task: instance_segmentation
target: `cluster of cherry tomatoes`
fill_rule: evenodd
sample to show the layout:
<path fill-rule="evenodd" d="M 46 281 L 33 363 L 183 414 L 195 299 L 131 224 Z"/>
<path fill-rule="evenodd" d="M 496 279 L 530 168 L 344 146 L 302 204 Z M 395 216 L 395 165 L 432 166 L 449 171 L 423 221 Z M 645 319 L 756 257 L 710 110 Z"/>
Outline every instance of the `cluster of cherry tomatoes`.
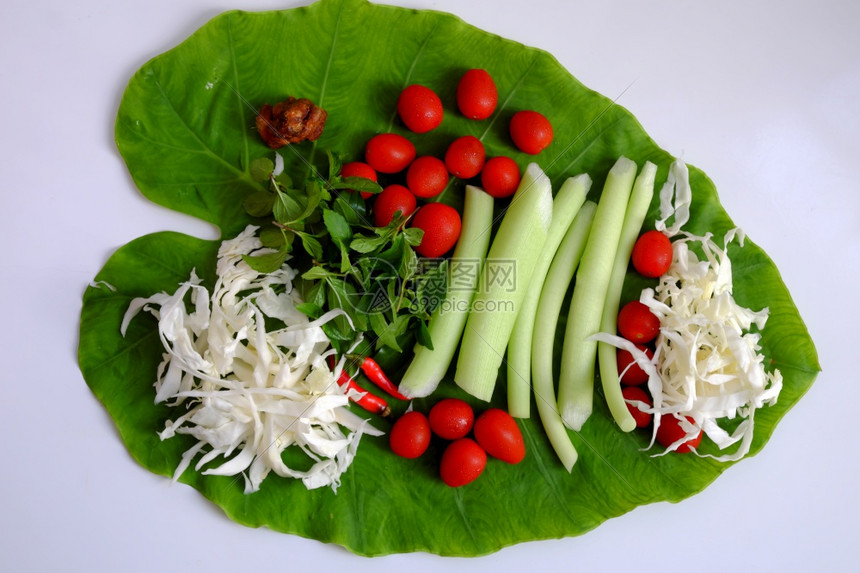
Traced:
<path fill-rule="evenodd" d="M 450 143 L 442 159 L 434 156 L 417 156 L 415 145 L 407 138 L 395 133 L 383 133 L 373 137 L 366 143 L 364 161 L 344 164 L 341 175 L 345 177 L 363 177 L 378 183 L 378 174 L 405 174 L 405 185 L 397 183 L 385 186 L 373 203 L 374 226 L 389 225 L 397 213 L 411 218 L 411 226 L 424 230 L 424 237 L 415 252 L 426 257 L 444 256 L 456 243 L 461 229 L 460 215 L 455 209 L 442 203 L 428 202 L 419 207 L 418 200 L 429 200 L 441 194 L 447 186 L 451 176 L 464 180 L 480 177 L 480 186 L 490 195 L 497 198 L 509 197 L 517 190 L 521 177 L 520 167 L 508 156 L 488 157 L 480 139 L 470 135 L 458 137 Z M 397 113 L 404 125 L 413 133 L 422 134 L 437 128 L 444 118 L 444 106 L 436 93 L 425 85 L 413 84 L 403 89 L 397 100 Z M 498 93 L 494 81 L 484 69 L 470 69 L 462 76 L 457 87 L 457 107 L 463 116 L 476 121 L 490 118 L 497 107 Z M 520 151 L 531 154 L 538 154 L 551 143 L 553 136 L 552 126 L 546 117 L 532 109 L 514 113 L 509 126 L 511 140 Z M 363 192 L 365 200 L 371 195 Z"/>
<path fill-rule="evenodd" d="M 394 423 L 389 436 L 390 447 L 395 454 L 410 459 L 418 458 L 427 451 L 433 435 L 449 442 L 445 448 L 440 461 L 440 478 L 449 486 L 458 487 L 471 483 L 484 471 L 489 456 L 511 464 L 519 463 L 526 456 L 523 438 L 516 421 L 504 410 L 493 408 L 485 410 L 476 419 L 472 407 L 464 401 L 456 398 L 446 398 L 436 403 L 427 415 L 415 410 L 405 413 Z"/>
<path fill-rule="evenodd" d="M 624 338 L 634 343 L 639 350 L 644 352 L 649 359 L 653 359 L 653 349 L 649 346 L 657 337 L 660 327 L 660 320 L 646 305 L 637 300 L 628 303 L 619 311 L 617 325 L 619 334 Z M 631 257 L 631 261 L 634 267 L 641 275 L 651 278 L 656 278 L 666 273 L 671 265 L 673 256 L 671 241 L 661 232 L 652 230 L 641 235 L 634 246 Z M 643 387 L 648 379 L 647 373 L 640 368 L 629 351 L 620 348 L 617 352 L 617 364 L 621 382 L 624 386 L 622 394 L 626 400 L 643 402 L 650 408 L 653 403 L 650 395 Z M 666 448 L 683 437 L 685 433 L 680 426 L 680 421 L 675 415 L 663 415 L 657 431 L 656 441 Z M 643 428 L 649 426 L 653 416 L 628 403 L 628 408 L 638 427 Z M 680 453 L 688 453 L 690 448 L 699 446 L 702 434 L 700 430 L 698 435 L 678 447 L 676 451 Z"/>

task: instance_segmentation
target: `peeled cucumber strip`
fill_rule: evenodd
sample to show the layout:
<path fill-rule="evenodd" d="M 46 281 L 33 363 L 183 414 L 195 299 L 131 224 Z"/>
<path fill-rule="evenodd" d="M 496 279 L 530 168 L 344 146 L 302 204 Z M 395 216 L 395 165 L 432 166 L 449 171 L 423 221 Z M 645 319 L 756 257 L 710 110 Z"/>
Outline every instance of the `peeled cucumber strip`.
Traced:
<path fill-rule="evenodd" d="M 448 370 L 460 341 L 474 296 L 477 290 L 481 271 L 490 243 L 490 229 L 492 225 L 494 201 L 492 197 L 476 186 L 466 186 L 461 233 L 449 263 L 449 283 L 445 299 L 431 316 L 428 326 L 434 349 L 416 343 L 414 357 L 402 378 L 399 387 L 400 392 L 410 398 L 426 397 L 434 391 Z M 457 267 L 467 265 L 460 273 Z"/>
<path fill-rule="evenodd" d="M 542 288 L 536 313 L 535 328 L 532 343 L 532 377 L 537 410 L 545 431 L 555 452 L 569 473 L 577 459 L 577 452 L 570 439 L 557 407 L 552 363 L 556 328 L 565 296 L 585 246 L 597 206 L 593 201 L 585 201 L 564 237 L 553 260 Z"/>
<path fill-rule="evenodd" d="M 627 206 L 637 170 L 636 163 L 625 157 L 620 157 L 608 173 L 576 277 L 562 351 L 562 362 L 558 397 L 559 409 L 566 426 L 579 431 L 592 412 L 597 342 L 589 338 L 599 332 L 604 305 Z"/>
<path fill-rule="evenodd" d="M 627 208 L 604 307 L 600 330 L 605 333 L 615 333 L 624 280 L 629 266 L 632 250 L 641 229 L 653 196 L 657 166 L 650 162 L 646 162 L 635 181 Z M 636 428 L 636 424 L 623 398 L 616 357 L 617 348 L 605 342 L 598 342 L 598 364 L 604 395 L 613 418 L 622 431 L 629 432 Z"/>
<path fill-rule="evenodd" d="M 539 255 L 544 246 L 552 218 L 553 203 L 550 180 L 536 163 L 530 163 L 527 167 L 493 240 L 481 276 L 481 284 L 466 323 L 454 378 L 455 382 L 466 392 L 485 402 L 491 399 L 505 350 Z"/>
<path fill-rule="evenodd" d="M 560 244 L 580 208 L 584 202 L 592 183 L 591 178 L 585 173 L 567 179 L 562 185 L 553 202 L 552 219 L 545 244 L 539 255 L 535 268 L 529 279 L 525 296 L 508 344 L 507 356 L 508 412 L 515 417 L 526 418 L 530 417 L 532 341 L 535 325 L 535 315 L 542 288 L 549 268 Z"/>

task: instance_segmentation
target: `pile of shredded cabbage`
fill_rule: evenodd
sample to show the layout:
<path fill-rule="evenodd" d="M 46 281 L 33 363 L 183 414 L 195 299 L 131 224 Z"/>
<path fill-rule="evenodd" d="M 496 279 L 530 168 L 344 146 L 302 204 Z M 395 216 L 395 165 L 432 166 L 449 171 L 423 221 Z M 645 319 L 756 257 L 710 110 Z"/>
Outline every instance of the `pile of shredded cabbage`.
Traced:
<path fill-rule="evenodd" d="M 653 445 L 661 416 L 677 414 L 686 435 L 665 449 L 671 452 L 702 431 L 722 450 L 740 442 L 733 452 L 720 456 L 706 456 L 722 461 L 735 461 L 748 453 L 753 436 L 755 410 L 764 406 L 775 404 L 782 387 L 782 376 L 778 370 L 766 372 L 759 342 L 769 313 L 767 307 L 755 312 L 739 305 L 732 296 L 732 267 L 727 251 L 728 244 L 737 239 L 742 248 L 744 237 L 740 229 L 732 229 L 724 237 L 722 247 L 714 242 L 710 233 L 700 237 L 681 230 L 689 217 L 689 207 L 692 197 L 687 166 L 679 160 L 673 163 L 668 180 L 660 195 L 661 218 L 654 226 L 673 239 L 673 263 L 656 287 L 643 290 L 639 299 L 660 318 L 661 325 L 652 361 L 630 344 L 619 344 L 632 352 L 640 365 L 649 375 L 648 385 L 654 404 L 650 410 L 638 402 L 639 408 L 654 414 Z M 730 433 L 718 424 L 718 419 L 740 420 Z M 696 242 L 703 256 L 702 260 L 689 246 Z M 693 418 L 692 425 L 685 420 L 684 415 Z M 674 224 L 666 226 L 671 217 Z"/>
<path fill-rule="evenodd" d="M 246 493 L 255 492 L 269 473 L 300 479 L 308 489 L 329 486 L 336 491 L 341 477 L 354 458 L 362 434 L 382 434 L 348 409 L 348 396 L 336 383 L 343 361 L 331 372 L 326 359 L 335 353 L 320 326 L 344 312 L 335 310 L 313 321 L 295 307 L 302 300 L 291 284 L 297 273 L 286 265 L 271 274 L 256 273 L 241 256 L 267 253 L 255 235 L 256 227 L 248 226 L 237 238 L 223 242 L 218 252 L 217 281 L 211 295 L 192 269 L 189 281 L 182 283 L 174 294 L 162 293 L 132 300 L 120 328 L 124 336 L 130 320 L 143 309 L 156 316 L 165 354 L 157 373 L 155 402 L 182 407 L 182 413 L 168 423 L 159 435 L 163 441 L 177 434 L 189 434 L 198 442 L 185 452 L 173 478 L 178 479 L 198 454 L 202 454 L 194 469 L 199 470 L 217 458 L 226 459 L 220 465 L 203 470 L 203 475 L 243 475 Z M 301 449 L 311 460 L 311 467 L 303 471 L 288 467 L 281 455 L 291 445 Z"/>

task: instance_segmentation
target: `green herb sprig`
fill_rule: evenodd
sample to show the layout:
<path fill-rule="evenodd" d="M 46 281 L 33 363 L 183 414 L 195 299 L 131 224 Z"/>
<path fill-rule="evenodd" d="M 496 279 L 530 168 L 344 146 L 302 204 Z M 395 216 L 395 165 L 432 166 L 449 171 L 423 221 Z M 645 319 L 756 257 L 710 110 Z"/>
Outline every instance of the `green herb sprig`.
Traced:
<path fill-rule="evenodd" d="M 245 199 L 244 208 L 250 216 L 268 219 L 258 232 L 262 244 L 271 249 L 270 253 L 242 257 L 257 272 L 268 273 L 280 268 L 290 257 L 307 259 L 302 275 L 304 302 L 297 307 L 313 320 L 332 310 L 339 309 L 345 313 L 322 326 L 338 353 L 346 353 L 362 333 L 372 332 L 374 344 L 402 351 L 402 341 L 414 332 L 418 343 L 433 348 L 426 322 L 444 297 L 447 287 L 447 263 L 443 260 L 419 259 L 413 248 L 422 241 L 423 230 L 406 226 L 410 218 L 399 215 L 385 228 L 372 225 L 362 192 L 379 193 L 382 189 L 379 184 L 364 178 L 340 176 L 342 161 L 329 151 L 329 171 L 326 179 L 315 173 L 298 186 L 284 171 L 275 176 L 275 164 L 270 158 L 258 158 L 250 164 L 250 174 L 257 182 L 268 183 L 268 190 L 253 193 Z"/>

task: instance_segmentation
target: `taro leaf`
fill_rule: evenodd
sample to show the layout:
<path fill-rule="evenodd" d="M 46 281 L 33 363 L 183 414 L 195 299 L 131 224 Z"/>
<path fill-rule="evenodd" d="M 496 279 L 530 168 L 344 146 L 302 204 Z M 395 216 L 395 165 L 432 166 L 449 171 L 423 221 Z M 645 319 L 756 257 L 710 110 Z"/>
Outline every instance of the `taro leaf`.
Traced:
<path fill-rule="evenodd" d="M 246 196 L 265 189 L 249 172 L 254 159 L 273 156 L 253 132 L 253 108 L 291 95 L 310 98 L 330 113 L 324 134 L 316 144 L 305 143 L 282 150 L 287 172 L 297 181 L 305 180 L 311 168 L 326 170 L 326 148 L 346 158 L 358 158 L 365 141 L 376 132 L 395 131 L 413 139 L 420 154 L 439 154 L 453 137 L 472 133 L 484 141 L 489 155 L 511 154 L 522 166 L 535 159 L 546 169 L 556 188 L 565 177 L 586 171 L 594 178 L 596 191 L 619 155 L 658 164 L 658 186 L 665 178 L 672 156 L 657 147 L 630 113 L 580 84 L 548 54 L 480 31 L 447 14 L 372 5 L 362 0 L 323 0 L 308 7 L 268 13 L 230 12 L 216 17 L 176 48 L 148 62 L 131 79 L 120 106 L 116 127 L 117 144 L 138 187 L 151 200 L 218 225 L 226 238 L 234 235 L 251 221 L 242 206 Z M 180 478 L 220 506 L 232 520 L 343 545 L 356 553 L 374 555 L 418 550 L 451 555 L 480 555 L 517 542 L 581 534 L 639 505 L 663 500 L 678 501 L 702 490 L 730 465 L 688 455 L 653 457 L 639 450 L 647 444 L 647 435 L 617 431 L 599 394 L 592 417 L 573 439 L 580 456 L 570 475 L 558 463 L 535 417 L 521 423 L 528 449 L 527 459 L 515 466 L 491 461 L 479 480 L 463 488 L 448 488 L 438 478 L 439 443 L 418 460 L 404 460 L 390 454 L 385 438 L 365 438 L 336 495 L 331 489 L 307 491 L 299 481 L 271 476 L 254 495 L 243 495 L 241 479 L 205 476 L 190 469 Z M 182 435 L 160 443 L 156 434 L 170 414 L 168 407 L 154 405 L 152 384 L 161 353 L 154 320 L 145 315 L 134 320 L 125 339 L 118 334 L 121 317 L 131 298 L 174 289 L 195 268 L 211 287 L 217 244 L 170 233 L 141 237 L 118 250 L 96 277 L 117 289 L 88 288 L 82 310 L 79 359 L 84 378 L 113 418 L 128 449 L 141 465 L 158 474 L 171 475 L 190 441 Z M 736 299 L 752 309 L 771 308 L 762 343 L 767 366 L 780 368 L 786 381 L 778 405 L 758 410 L 751 456 L 762 449 L 780 419 L 810 387 L 819 369 L 816 350 L 773 262 L 749 240 L 743 248 L 732 246 Z M 393 112 L 399 91 L 411 82 L 433 86 L 447 106 L 442 126 L 421 137 L 405 132 Z M 478 122 L 461 118 L 453 105 L 456 81 L 469 68 L 486 68 L 498 83 L 500 107 L 489 120 Z M 514 153 L 506 134 L 506 123 L 516 109 L 538 108 L 554 122 L 555 140 L 538 158 Z M 713 184 L 699 169 L 690 168 L 694 197 L 689 231 L 722 233 L 734 226 L 720 204 Z M 462 189 L 456 185 L 443 199 L 456 207 L 462 203 Z M 492 405 L 504 407 L 505 382 L 502 374 Z M 624 297 L 633 298 L 644 282 L 631 276 Z M 448 380 L 432 398 L 461 394 Z M 427 411 L 430 401 L 417 399 L 414 408 Z M 374 424 L 387 431 L 389 423 L 375 419 Z M 655 199 L 647 224 L 657 212 Z"/>

